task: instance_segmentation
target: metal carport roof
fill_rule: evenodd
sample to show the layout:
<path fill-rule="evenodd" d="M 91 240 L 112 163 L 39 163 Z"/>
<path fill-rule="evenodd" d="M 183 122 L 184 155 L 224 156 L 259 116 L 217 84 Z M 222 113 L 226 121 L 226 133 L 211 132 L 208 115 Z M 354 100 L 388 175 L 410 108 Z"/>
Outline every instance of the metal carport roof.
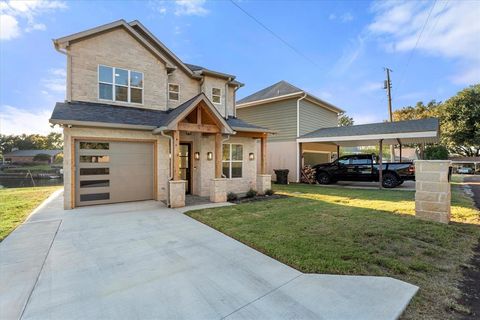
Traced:
<path fill-rule="evenodd" d="M 377 145 L 381 139 L 384 144 L 394 145 L 401 144 L 422 143 L 422 144 L 439 142 L 439 122 L 437 118 L 426 118 L 428 119 L 411 120 L 392 122 L 387 122 L 338 127 L 321 128 L 297 138 L 297 142 L 301 143 L 316 142 L 332 143 L 341 146 L 364 146 Z"/>

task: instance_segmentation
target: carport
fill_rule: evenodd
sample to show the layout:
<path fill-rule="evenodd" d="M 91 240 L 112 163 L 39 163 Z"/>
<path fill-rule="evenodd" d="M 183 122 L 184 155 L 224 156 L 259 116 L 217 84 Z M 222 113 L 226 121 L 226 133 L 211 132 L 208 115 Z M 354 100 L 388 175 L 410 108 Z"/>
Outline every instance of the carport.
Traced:
<path fill-rule="evenodd" d="M 387 122 L 338 127 L 321 128 L 297 138 L 297 143 L 299 144 L 300 156 L 300 171 L 302 167 L 302 151 L 304 147 L 311 144 L 322 143 L 332 144 L 337 146 L 337 156 L 340 157 L 340 147 L 374 146 L 379 145 L 379 164 L 382 168 L 383 160 L 382 149 L 384 145 L 398 145 L 400 153 L 400 162 L 402 158 L 402 145 L 415 144 L 420 145 L 421 151 L 425 145 L 435 143 L 439 141 L 439 122 L 437 118 L 426 118 L 428 119 L 411 120 L 392 122 Z M 382 170 L 379 170 L 379 188 L 382 188 Z"/>

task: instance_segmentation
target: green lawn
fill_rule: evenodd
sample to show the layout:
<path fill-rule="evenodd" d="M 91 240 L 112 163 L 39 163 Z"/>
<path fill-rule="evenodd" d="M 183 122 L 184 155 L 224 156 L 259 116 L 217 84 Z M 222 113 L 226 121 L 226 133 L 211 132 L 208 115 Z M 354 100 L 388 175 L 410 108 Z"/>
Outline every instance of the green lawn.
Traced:
<path fill-rule="evenodd" d="M 0 189 L 0 242 L 13 231 L 18 225 L 22 223 L 31 212 L 35 208 L 53 192 L 61 188 L 58 186 L 51 186 L 47 187 L 16 188 L 8 189 Z"/>
<path fill-rule="evenodd" d="M 327 187 L 302 185 L 284 186 L 274 186 L 277 192 L 290 197 L 283 199 L 242 204 L 229 207 L 191 211 L 189 215 L 248 245 L 304 272 L 319 273 L 391 276 L 418 285 L 421 289 L 403 316 L 408 319 L 444 319 L 457 317 L 465 308 L 455 302 L 460 293 L 456 286 L 461 276 L 461 266 L 467 263 L 472 253 L 471 249 L 480 238 L 479 211 L 475 210 L 472 201 L 455 185 L 452 196 L 452 224 L 446 225 L 414 219 L 414 192 L 409 191 L 344 189 Z"/>

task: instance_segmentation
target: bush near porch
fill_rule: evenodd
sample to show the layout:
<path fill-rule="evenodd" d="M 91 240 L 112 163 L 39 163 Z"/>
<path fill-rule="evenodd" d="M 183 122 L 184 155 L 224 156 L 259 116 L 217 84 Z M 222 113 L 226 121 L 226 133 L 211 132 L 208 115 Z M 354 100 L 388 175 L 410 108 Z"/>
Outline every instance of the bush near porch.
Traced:
<path fill-rule="evenodd" d="M 404 191 L 343 189 L 310 185 L 293 185 L 283 186 L 275 185 L 276 192 L 289 196 L 283 199 L 243 204 L 229 207 L 192 211 L 187 214 L 248 245 L 304 272 L 321 273 L 389 276 L 418 285 L 420 289 L 402 317 L 406 319 L 437 319 L 456 318 L 468 311 L 456 302 L 460 295 L 457 285 L 462 276 L 461 269 L 469 260 L 472 254 L 472 247 L 478 242 L 480 235 L 480 212 L 473 207 L 473 201 L 457 186 L 453 184 L 452 203 L 452 223 L 448 225 L 414 219 L 414 192 Z"/>

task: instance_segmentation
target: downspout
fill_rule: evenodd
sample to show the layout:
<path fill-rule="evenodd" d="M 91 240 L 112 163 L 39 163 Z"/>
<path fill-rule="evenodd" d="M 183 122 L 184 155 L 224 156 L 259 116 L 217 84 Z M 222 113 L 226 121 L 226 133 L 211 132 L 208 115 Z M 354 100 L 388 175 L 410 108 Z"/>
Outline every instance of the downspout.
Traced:
<path fill-rule="evenodd" d="M 304 93 L 304 95 L 297 100 L 297 104 L 296 108 L 297 108 L 296 112 L 297 122 L 297 131 L 296 133 L 297 139 L 300 135 L 300 101 L 306 98 L 307 94 L 308 93 Z M 297 141 L 296 143 L 296 182 L 300 182 L 300 149 L 299 144 Z"/>
<path fill-rule="evenodd" d="M 223 139 L 222 142 L 222 153 L 223 151 L 223 144 L 230 139 L 230 135 L 227 135 L 227 138 Z M 222 176 L 223 178 L 227 178 L 223 173 L 222 171 Z"/>
<path fill-rule="evenodd" d="M 233 101 L 234 105 L 233 106 L 234 117 L 236 118 L 237 117 L 236 108 L 236 94 L 237 90 L 241 87 L 240 86 L 236 86 L 234 90 L 234 94 Z"/>
<path fill-rule="evenodd" d="M 224 101 L 225 107 L 225 114 L 224 118 L 227 119 L 228 119 L 228 103 L 227 105 L 228 99 L 228 83 L 233 80 L 230 76 L 225 84 L 225 97 Z"/>
<path fill-rule="evenodd" d="M 68 52 L 67 49 L 60 49 L 58 44 L 55 39 L 53 41 L 55 50 L 62 54 L 66 55 L 67 59 L 67 77 L 66 81 L 67 87 L 65 100 L 69 102 L 71 101 L 71 94 L 72 90 L 71 83 L 71 56 Z M 68 47 L 68 42 L 67 45 Z"/>

